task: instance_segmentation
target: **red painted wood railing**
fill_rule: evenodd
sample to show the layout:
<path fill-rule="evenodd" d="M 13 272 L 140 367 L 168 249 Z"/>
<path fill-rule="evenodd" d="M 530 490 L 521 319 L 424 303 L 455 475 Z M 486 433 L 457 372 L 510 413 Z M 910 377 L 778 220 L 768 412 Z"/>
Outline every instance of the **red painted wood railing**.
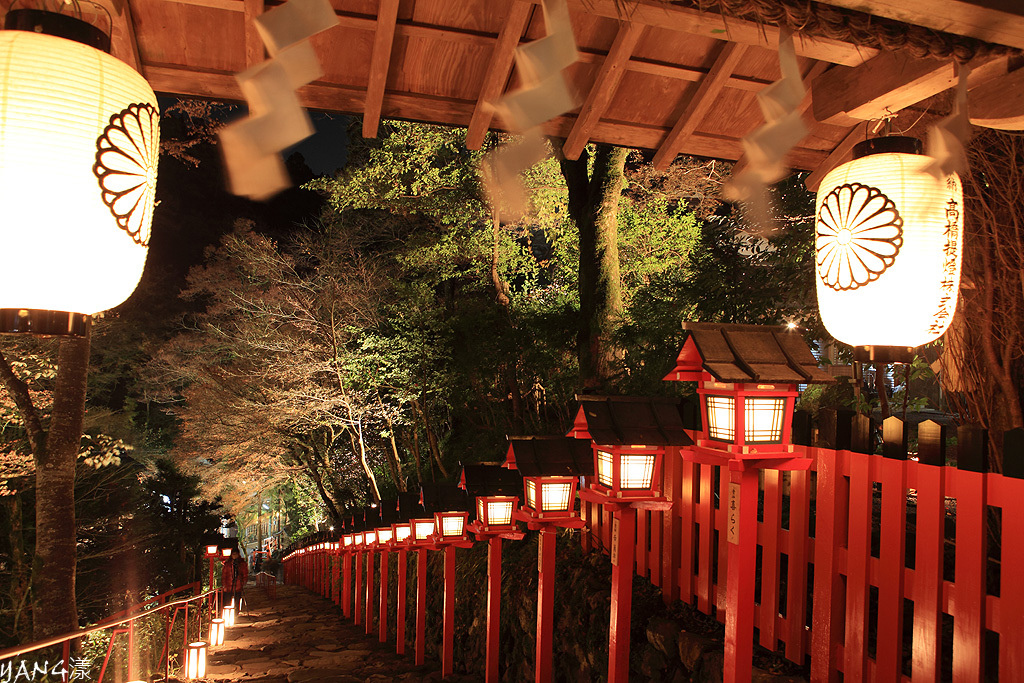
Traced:
<path fill-rule="evenodd" d="M 884 456 L 862 453 L 870 434 L 866 418 L 840 417 L 825 440 L 837 448 L 798 446 L 811 461 L 810 471 L 763 472 L 758 530 L 760 598 L 753 615 L 759 643 L 772 651 L 784 646 L 786 658 L 804 665 L 809 654 L 812 681 L 836 681 L 841 671 L 846 681 L 986 681 L 986 640 L 986 630 L 998 634 L 998 679 L 1005 681 L 1024 681 L 1024 543 L 1024 479 L 984 471 L 987 445 L 982 430 L 960 428 L 957 466 L 945 466 L 944 435 L 933 422 L 922 428 L 919 460 L 907 459 L 901 423 L 886 422 Z M 672 450 L 666 455 L 662 489 L 674 504 L 669 512 L 637 511 L 634 569 L 662 588 L 666 601 L 680 599 L 724 621 L 729 544 L 725 542 L 729 475 L 719 467 L 691 462 Z M 583 502 L 582 514 L 590 529 L 581 536 L 585 548 L 608 551 L 611 546 L 611 514 L 597 503 Z M 987 557 L 992 507 L 1001 509 L 1003 543 L 999 563 Z M 1007 432 L 1007 469 L 1024 469 L 1023 437 L 1015 432 Z M 1000 564 L 1001 586 L 987 586 L 986 569 Z M 947 529 L 955 529 L 955 541 L 946 540 Z M 943 627 L 944 616 L 952 618 L 952 636 L 948 625 Z M 909 669 L 904 663 L 904 651 L 909 653 Z M 914 538 L 907 551 L 908 533 Z"/>

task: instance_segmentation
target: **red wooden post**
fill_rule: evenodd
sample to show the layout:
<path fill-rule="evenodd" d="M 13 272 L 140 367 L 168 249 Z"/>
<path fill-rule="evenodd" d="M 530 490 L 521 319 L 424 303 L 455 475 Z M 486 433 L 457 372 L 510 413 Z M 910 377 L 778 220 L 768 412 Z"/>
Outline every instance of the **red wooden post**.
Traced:
<path fill-rule="evenodd" d="M 1017 542 L 1004 543 L 1001 550 L 1002 576 L 1016 578 L 1002 582 L 1000 596 L 1002 625 L 1000 636 L 999 681 L 1024 680 L 1024 582 L 1018 578 L 1024 575 L 1024 544 Z M 1002 490 L 1002 538 L 1007 539 L 1024 539 L 1024 485 L 1020 479 L 1003 476 L 998 481 Z M 1009 462 L 1010 450 L 1006 449 L 1004 453 L 1004 462 Z"/>
<path fill-rule="evenodd" d="M 719 468 L 719 507 L 715 510 L 712 502 L 713 523 L 712 528 L 718 530 L 718 557 L 717 574 L 714 578 L 714 603 L 718 610 L 716 615 L 719 621 L 723 622 L 728 611 L 727 603 L 728 570 L 730 546 L 726 539 L 727 529 L 727 503 L 730 498 L 731 485 L 730 472 L 724 465 Z"/>
<path fill-rule="evenodd" d="M 987 549 L 986 498 L 986 474 L 959 469 L 956 473 L 957 512 L 956 523 L 954 623 L 953 640 L 953 683 L 979 682 L 984 680 L 985 609 Z M 1021 578 L 1006 576 L 1007 580 L 1013 581 Z"/>
<path fill-rule="evenodd" d="M 421 666 L 425 661 L 425 638 L 426 604 L 427 566 L 427 549 L 419 549 L 417 560 L 417 598 L 415 663 Z"/>
<path fill-rule="evenodd" d="M 696 578 L 697 606 L 700 611 L 709 614 L 714 601 L 711 576 L 713 551 L 713 495 L 712 491 L 714 467 L 706 464 L 699 464 L 699 470 L 700 476 L 698 513 L 699 537 L 698 574 Z"/>
<path fill-rule="evenodd" d="M 557 529 L 550 527 L 540 528 L 538 549 L 539 557 L 538 605 L 535 663 L 535 680 L 539 683 L 549 683 L 552 679 L 552 669 L 554 589 Z"/>
<path fill-rule="evenodd" d="M 456 586 L 455 580 L 456 576 L 456 565 L 455 560 L 456 546 L 447 544 L 444 548 L 444 584 L 443 627 L 442 668 L 442 677 L 446 677 L 452 674 L 453 670 L 455 594 Z"/>
<path fill-rule="evenodd" d="M 366 603 L 365 612 L 365 631 L 366 635 L 372 634 L 373 628 L 374 605 L 376 597 L 374 590 L 374 567 L 375 553 L 371 548 L 367 555 L 366 582 L 366 588 L 365 599 Z"/>
<path fill-rule="evenodd" d="M 678 584 L 680 601 L 691 603 L 695 593 L 694 560 L 695 544 L 695 523 L 697 519 L 699 484 L 697 476 L 700 470 L 698 465 L 690 460 L 682 462 L 680 496 L 676 506 L 679 515 L 680 541 L 679 568 Z"/>
<path fill-rule="evenodd" d="M 871 462 L 876 456 L 850 452 L 849 457 L 850 466 L 849 533 L 847 547 L 846 621 L 844 651 L 844 678 L 861 681 L 867 679 L 867 651 L 869 586 L 869 572 L 873 495 L 872 479 L 870 475 Z"/>
<path fill-rule="evenodd" d="M 614 511 L 611 556 L 612 566 L 611 611 L 610 615 L 608 683 L 629 683 L 629 669 L 632 583 L 633 573 L 635 539 L 637 523 L 637 509 L 630 507 Z"/>
<path fill-rule="evenodd" d="M 843 475 L 843 462 L 850 453 L 817 448 L 816 525 L 814 565 L 813 608 L 811 636 L 811 680 L 815 683 L 823 683 L 838 680 L 838 673 L 832 663 L 834 647 L 841 631 L 844 611 L 843 605 L 842 578 L 838 570 L 836 549 L 846 541 L 846 527 L 842 522 L 848 503 L 848 492 Z"/>
<path fill-rule="evenodd" d="M 405 637 L 406 603 L 407 561 L 407 549 L 401 548 L 398 554 L 398 581 L 397 598 L 396 621 L 396 654 L 405 654 Z"/>
<path fill-rule="evenodd" d="M 880 473 L 882 482 L 881 501 L 879 568 L 881 578 L 878 589 L 876 665 L 875 672 L 876 680 L 899 680 L 902 675 L 903 612 L 906 527 L 907 470 L 906 432 L 902 420 L 893 416 L 883 422 L 884 447 Z"/>
<path fill-rule="evenodd" d="M 646 578 L 648 573 L 648 552 L 647 552 L 649 533 L 649 515 L 647 510 L 639 510 L 635 516 L 635 558 L 636 574 Z M 613 525 L 614 523 L 615 513 L 613 513 Z M 614 545 L 614 532 L 612 542 Z"/>
<path fill-rule="evenodd" d="M 341 602 L 341 597 L 340 593 L 341 585 L 340 583 L 342 559 L 338 551 L 335 551 L 332 557 L 333 570 L 332 589 L 332 595 L 334 603 L 340 606 Z"/>
<path fill-rule="evenodd" d="M 387 613 L 388 591 L 389 557 L 389 551 L 386 549 L 381 551 L 380 570 L 380 596 L 378 642 L 386 642 L 387 638 Z"/>
<path fill-rule="evenodd" d="M 355 560 L 355 589 L 353 598 L 354 604 L 354 623 L 358 625 L 362 620 L 362 579 L 363 553 L 361 550 L 356 553 Z"/>
<path fill-rule="evenodd" d="M 807 561 L 809 542 L 809 471 L 790 471 L 790 504 L 787 582 L 786 641 L 786 658 L 803 665 L 806 648 L 805 640 L 806 636 Z"/>
<path fill-rule="evenodd" d="M 941 663 L 941 614 L 943 607 L 944 524 L 945 516 L 945 447 L 946 435 L 944 427 L 932 421 L 925 421 L 918 425 L 919 463 L 914 468 L 917 493 L 917 510 L 913 596 L 914 603 L 912 672 L 915 680 L 938 680 Z M 1004 525 L 1007 519 L 1004 512 Z"/>
<path fill-rule="evenodd" d="M 680 564 L 680 525 L 679 520 L 681 501 L 679 472 L 682 462 L 676 448 L 668 448 L 663 461 L 663 492 L 674 507 L 664 512 L 662 521 L 663 526 L 661 562 L 661 587 L 665 603 L 669 604 L 679 598 L 678 571 Z"/>
<path fill-rule="evenodd" d="M 485 678 L 485 683 L 499 683 L 499 652 L 502 558 L 502 538 L 495 536 L 488 540 L 488 583 L 487 606 L 487 632 Z M 588 534 L 584 533 L 582 538 L 587 538 Z"/>
<path fill-rule="evenodd" d="M 353 552 L 347 551 L 344 556 L 343 563 L 343 573 L 342 586 L 341 605 L 344 617 L 347 618 L 351 616 L 351 579 Z"/>
<path fill-rule="evenodd" d="M 761 589 L 759 634 L 761 645 L 773 651 L 777 648 L 777 635 L 776 628 L 779 611 L 778 603 L 780 562 L 779 537 L 781 528 L 782 474 L 779 470 L 765 469 L 763 473 L 764 481 L 764 498 L 762 530 L 763 534 L 761 573 Z"/>
<path fill-rule="evenodd" d="M 728 545 L 729 560 L 727 570 L 724 668 L 723 683 L 748 683 L 751 679 L 752 667 L 754 613 L 754 593 L 756 570 L 758 491 L 758 472 L 755 468 L 734 473 L 729 489 L 730 495 L 723 502 L 727 512 L 725 538 L 719 541 Z"/>

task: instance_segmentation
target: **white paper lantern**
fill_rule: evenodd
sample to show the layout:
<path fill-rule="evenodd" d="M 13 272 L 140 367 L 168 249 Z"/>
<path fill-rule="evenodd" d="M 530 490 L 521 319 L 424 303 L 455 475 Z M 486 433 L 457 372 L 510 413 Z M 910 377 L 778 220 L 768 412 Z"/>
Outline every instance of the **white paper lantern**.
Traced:
<path fill-rule="evenodd" d="M 0 275 L 0 308 L 23 318 L 32 310 L 92 314 L 114 307 L 129 297 L 141 277 L 147 254 L 154 201 L 159 145 L 159 113 L 155 94 L 141 75 L 119 60 L 90 46 L 62 38 L 20 30 L 0 31 L 0 200 L 5 215 L 0 227 L 0 250 L 5 256 Z"/>
<path fill-rule="evenodd" d="M 816 277 L 819 308 L 823 323 L 835 338 L 856 347 L 915 347 L 937 339 L 948 328 L 957 305 L 963 237 L 963 203 L 961 182 L 956 174 L 939 179 L 923 171 L 933 159 L 912 151 L 920 148 L 917 140 L 898 137 L 869 140 L 854 147 L 854 160 L 831 171 L 821 180 L 816 203 Z"/>

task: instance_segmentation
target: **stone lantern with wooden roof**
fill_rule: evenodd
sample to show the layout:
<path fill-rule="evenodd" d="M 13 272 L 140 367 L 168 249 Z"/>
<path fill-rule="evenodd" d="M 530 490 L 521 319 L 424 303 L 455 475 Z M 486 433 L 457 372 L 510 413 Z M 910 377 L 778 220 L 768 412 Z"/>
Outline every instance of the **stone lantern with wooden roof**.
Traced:
<path fill-rule="evenodd" d="M 593 476 L 594 470 L 592 453 L 588 444 L 569 437 L 539 436 L 518 437 L 509 436 L 510 445 L 504 466 L 518 469 L 523 476 L 525 503 L 516 513 L 517 518 L 526 521 L 531 531 L 549 523 L 577 528 L 583 525 L 574 512 L 575 495 L 580 476 Z"/>
<path fill-rule="evenodd" d="M 821 370 L 801 335 L 784 327 L 701 323 L 683 323 L 686 336 L 674 370 L 664 379 L 697 382 L 704 428 L 694 447 L 682 451 L 683 458 L 709 465 L 723 466 L 722 475 L 730 478 L 726 515 L 725 541 L 728 545 L 725 608 L 725 680 L 729 683 L 750 680 L 753 642 L 757 564 L 757 521 L 761 470 L 803 470 L 811 465 L 802 448 L 791 443 L 791 424 L 798 383 L 832 383 L 836 380 Z"/>
<path fill-rule="evenodd" d="M 664 379 L 697 382 L 704 436 L 698 440 L 694 450 L 695 460 L 720 465 L 723 458 L 741 460 L 786 459 L 794 456 L 791 438 L 792 417 L 799 384 L 836 382 L 832 377 L 819 368 L 809 348 L 799 334 L 782 326 L 766 326 L 683 322 L 686 337 L 674 368 Z"/>

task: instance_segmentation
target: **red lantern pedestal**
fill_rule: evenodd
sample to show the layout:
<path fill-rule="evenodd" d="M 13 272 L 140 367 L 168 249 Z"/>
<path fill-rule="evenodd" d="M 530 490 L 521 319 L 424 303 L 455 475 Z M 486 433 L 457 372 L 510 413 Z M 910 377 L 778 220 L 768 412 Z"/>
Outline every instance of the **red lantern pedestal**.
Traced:
<path fill-rule="evenodd" d="M 386 547 L 381 550 L 380 567 L 380 590 L 379 623 L 378 636 L 379 642 L 384 643 L 387 639 L 387 610 L 389 563 L 389 551 Z"/>
<path fill-rule="evenodd" d="M 352 554 L 351 550 L 347 550 L 344 555 L 342 570 L 342 585 L 341 606 L 344 618 L 349 618 L 351 615 L 351 584 Z"/>
<path fill-rule="evenodd" d="M 406 590 L 407 578 L 407 558 L 408 552 L 403 546 L 398 552 L 398 581 L 397 596 L 396 619 L 396 653 L 401 655 L 405 653 Z"/>
<path fill-rule="evenodd" d="M 487 629 L 485 672 L 485 683 L 499 683 L 499 655 L 502 567 L 502 539 L 520 540 L 526 537 L 524 533 L 512 530 L 498 533 L 485 531 L 480 522 L 473 522 L 468 527 L 478 540 L 488 542 Z"/>
<path fill-rule="evenodd" d="M 365 604 L 365 631 L 366 635 L 372 634 L 373 628 L 373 619 L 375 598 L 374 589 L 374 566 L 375 554 L 374 549 L 370 548 L 367 554 L 366 581 Z"/>
<path fill-rule="evenodd" d="M 360 549 L 355 555 L 355 587 L 353 599 L 354 605 L 354 622 L 357 626 L 362 620 L 362 577 L 363 553 Z"/>

